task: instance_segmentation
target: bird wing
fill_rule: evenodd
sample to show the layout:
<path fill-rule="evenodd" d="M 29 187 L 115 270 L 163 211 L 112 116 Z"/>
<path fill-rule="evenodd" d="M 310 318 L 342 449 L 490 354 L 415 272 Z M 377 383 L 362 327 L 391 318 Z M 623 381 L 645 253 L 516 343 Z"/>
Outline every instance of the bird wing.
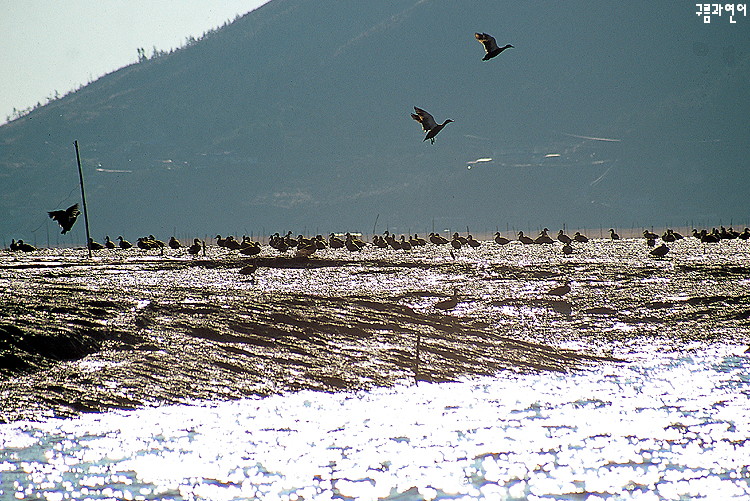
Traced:
<path fill-rule="evenodd" d="M 65 216 L 66 212 L 62 210 L 59 210 L 55 211 L 48 211 L 48 214 L 50 218 L 56 221 L 59 221 L 59 218 Z"/>
<path fill-rule="evenodd" d="M 475 37 L 484 47 L 487 54 L 499 48 L 494 37 L 486 33 L 475 33 Z"/>
<path fill-rule="evenodd" d="M 416 114 L 411 114 L 412 118 L 417 121 L 422 125 L 424 131 L 427 132 L 437 126 L 437 123 L 431 114 L 424 110 L 417 107 L 414 107 Z"/>
<path fill-rule="evenodd" d="M 68 217 L 73 218 L 77 217 L 82 212 L 80 212 L 78 204 L 77 203 L 69 207 L 65 212 L 67 213 Z"/>

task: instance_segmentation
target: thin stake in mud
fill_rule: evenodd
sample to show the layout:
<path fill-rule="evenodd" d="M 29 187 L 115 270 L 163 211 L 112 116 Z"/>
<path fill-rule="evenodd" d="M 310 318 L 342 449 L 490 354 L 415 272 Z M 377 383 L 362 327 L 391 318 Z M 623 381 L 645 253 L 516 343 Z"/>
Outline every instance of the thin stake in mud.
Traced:
<path fill-rule="evenodd" d="M 418 385 L 419 377 L 420 360 L 421 348 L 421 336 L 418 331 L 416 334 L 416 355 L 415 360 L 414 373 L 415 385 Z"/>
<path fill-rule="evenodd" d="M 86 239 L 89 259 L 92 257 L 91 241 L 89 228 L 89 224 L 87 212 L 87 208 L 82 170 L 79 149 L 78 142 L 76 139 L 74 143 L 76 154 L 77 163 L 79 175 L 81 192 L 82 198 L 84 219 L 86 234 Z"/>

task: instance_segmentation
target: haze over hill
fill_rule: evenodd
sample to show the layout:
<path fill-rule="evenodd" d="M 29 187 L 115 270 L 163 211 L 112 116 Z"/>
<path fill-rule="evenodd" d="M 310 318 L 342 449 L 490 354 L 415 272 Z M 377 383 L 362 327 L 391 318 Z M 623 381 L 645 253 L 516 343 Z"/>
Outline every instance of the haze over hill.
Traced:
<path fill-rule="evenodd" d="M 45 211 L 68 206 L 80 200 L 73 141 L 80 142 L 93 236 L 195 234 L 291 231 L 371 231 L 377 217 L 377 231 L 420 232 L 446 228 L 485 230 L 514 227 L 683 225 L 691 221 L 747 220 L 749 130 L 750 20 L 718 18 L 705 25 L 692 4 L 667 2 L 605 3 L 577 1 L 559 3 L 506 5 L 491 1 L 463 3 L 440 0 L 376 2 L 321 0 L 274 0 L 228 26 L 175 53 L 128 66 L 0 128 L 0 237 L 45 241 L 47 231 L 59 233 Z M 415 105 L 430 111 L 438 121 L 453 119 L 431 146 L 409 114 Z M 491 32 L 500 43 L 516 46 L 486 63 L 473 32 Z M 59 243 L 83 243 L 83 224 L 77 224 Z"/>

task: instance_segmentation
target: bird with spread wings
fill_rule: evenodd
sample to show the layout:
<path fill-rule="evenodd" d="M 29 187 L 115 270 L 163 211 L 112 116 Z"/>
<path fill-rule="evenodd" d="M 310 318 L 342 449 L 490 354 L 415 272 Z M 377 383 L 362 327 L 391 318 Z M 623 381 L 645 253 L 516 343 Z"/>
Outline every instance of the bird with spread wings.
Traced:
<path fill-rule="evenodd" d="M 513 48 L 513 45 L 508 44 L 503 47 L 499 47 L 496 42 L 495 38 L 490 35 L 486 33 L 475 33 L 475 37 L 484 47 L 486 53 L 482 60 L 486 61 L 498 55 L 502 52 L 508 48 Z"/>
<path fill-rule="evenodd" d="M 426 111 L 417 107 L 414 107 L 415 113 L 411 113 L 411 117 L 422 125 L 423 130 L 427 133 L 423 141 L 430 140 L 433 145 L 434 143 L 434 138 L 447 124 L 454 121 L 448 118 L 443 124 L 438 124 L 432 115 Z"/>
<path fill-rule="evenodd" d="M 77 203 L 64 210 L 49 211 L 48 214 L 50 218 L 58 222 L 62 230 L 61 234 L 64 234 L 70 230 L 74 224 L 80 212 L 78 204 Z"/>

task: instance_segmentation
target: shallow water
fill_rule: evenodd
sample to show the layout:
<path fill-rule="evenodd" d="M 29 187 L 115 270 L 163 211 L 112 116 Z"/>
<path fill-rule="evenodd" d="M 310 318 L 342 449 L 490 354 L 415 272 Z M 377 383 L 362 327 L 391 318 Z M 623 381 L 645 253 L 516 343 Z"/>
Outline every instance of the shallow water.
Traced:
<path fill-rule="evenodd" d="M 750 244 L 736 240 L 707 247 L 692 239 L 674 244 L 666 259 L 650 258 L 641 240 L 591 241 L 565 257 L 557 246 L 485 245 L 456 252 L 433 246 L 408 253 L 367 249 L 361 255 L 328 249 L 302 265 L 263 260 L 254 281 L 237 273 L 247 261 L 217 248 L 197 260 L 179 252 L 157 257 L 139 251 L 100 253 L 91 261 L 75 250 L 52 250 L 26 255 L 0 253 L 0 326 L 25 335 L 54 332 L 81 352 L 63 362 L 41 355 L 29 358 L 30 369 L 0 381 L 0 417 L 12 422 L 0 426 L 0 499 L 456 499 L 625 497 L 652 499 L 743 498 L 750 496 L 749 448 L 750 424 L 750 361 L 744 351 L 750 338 Z M 459 304 L 449 312 L 435 309 L 433 303 L 450 295 L 458 290 Z M 573 290 L 563 298 L 550 297 L 545 291 L 568 280 Z"/>
<path fill-rule="evenodd" d="M 564 499 L 585 495 L 646 499 L 738 499 L 750 496 L 750 399 L 750 359 L 719 348 L 635 364 L 610 364 L 573 375 L 541 374 L 470 378 L 456 383 L 423 383 L 359 392 L 329 393 L 306 391 L 276 396 L 210 404 L 176 406 L 85 415 L 74 419 L 0 426 L 0 493 L 4 498 L 89 499 L 530 499 L 537 497 Z"/>

